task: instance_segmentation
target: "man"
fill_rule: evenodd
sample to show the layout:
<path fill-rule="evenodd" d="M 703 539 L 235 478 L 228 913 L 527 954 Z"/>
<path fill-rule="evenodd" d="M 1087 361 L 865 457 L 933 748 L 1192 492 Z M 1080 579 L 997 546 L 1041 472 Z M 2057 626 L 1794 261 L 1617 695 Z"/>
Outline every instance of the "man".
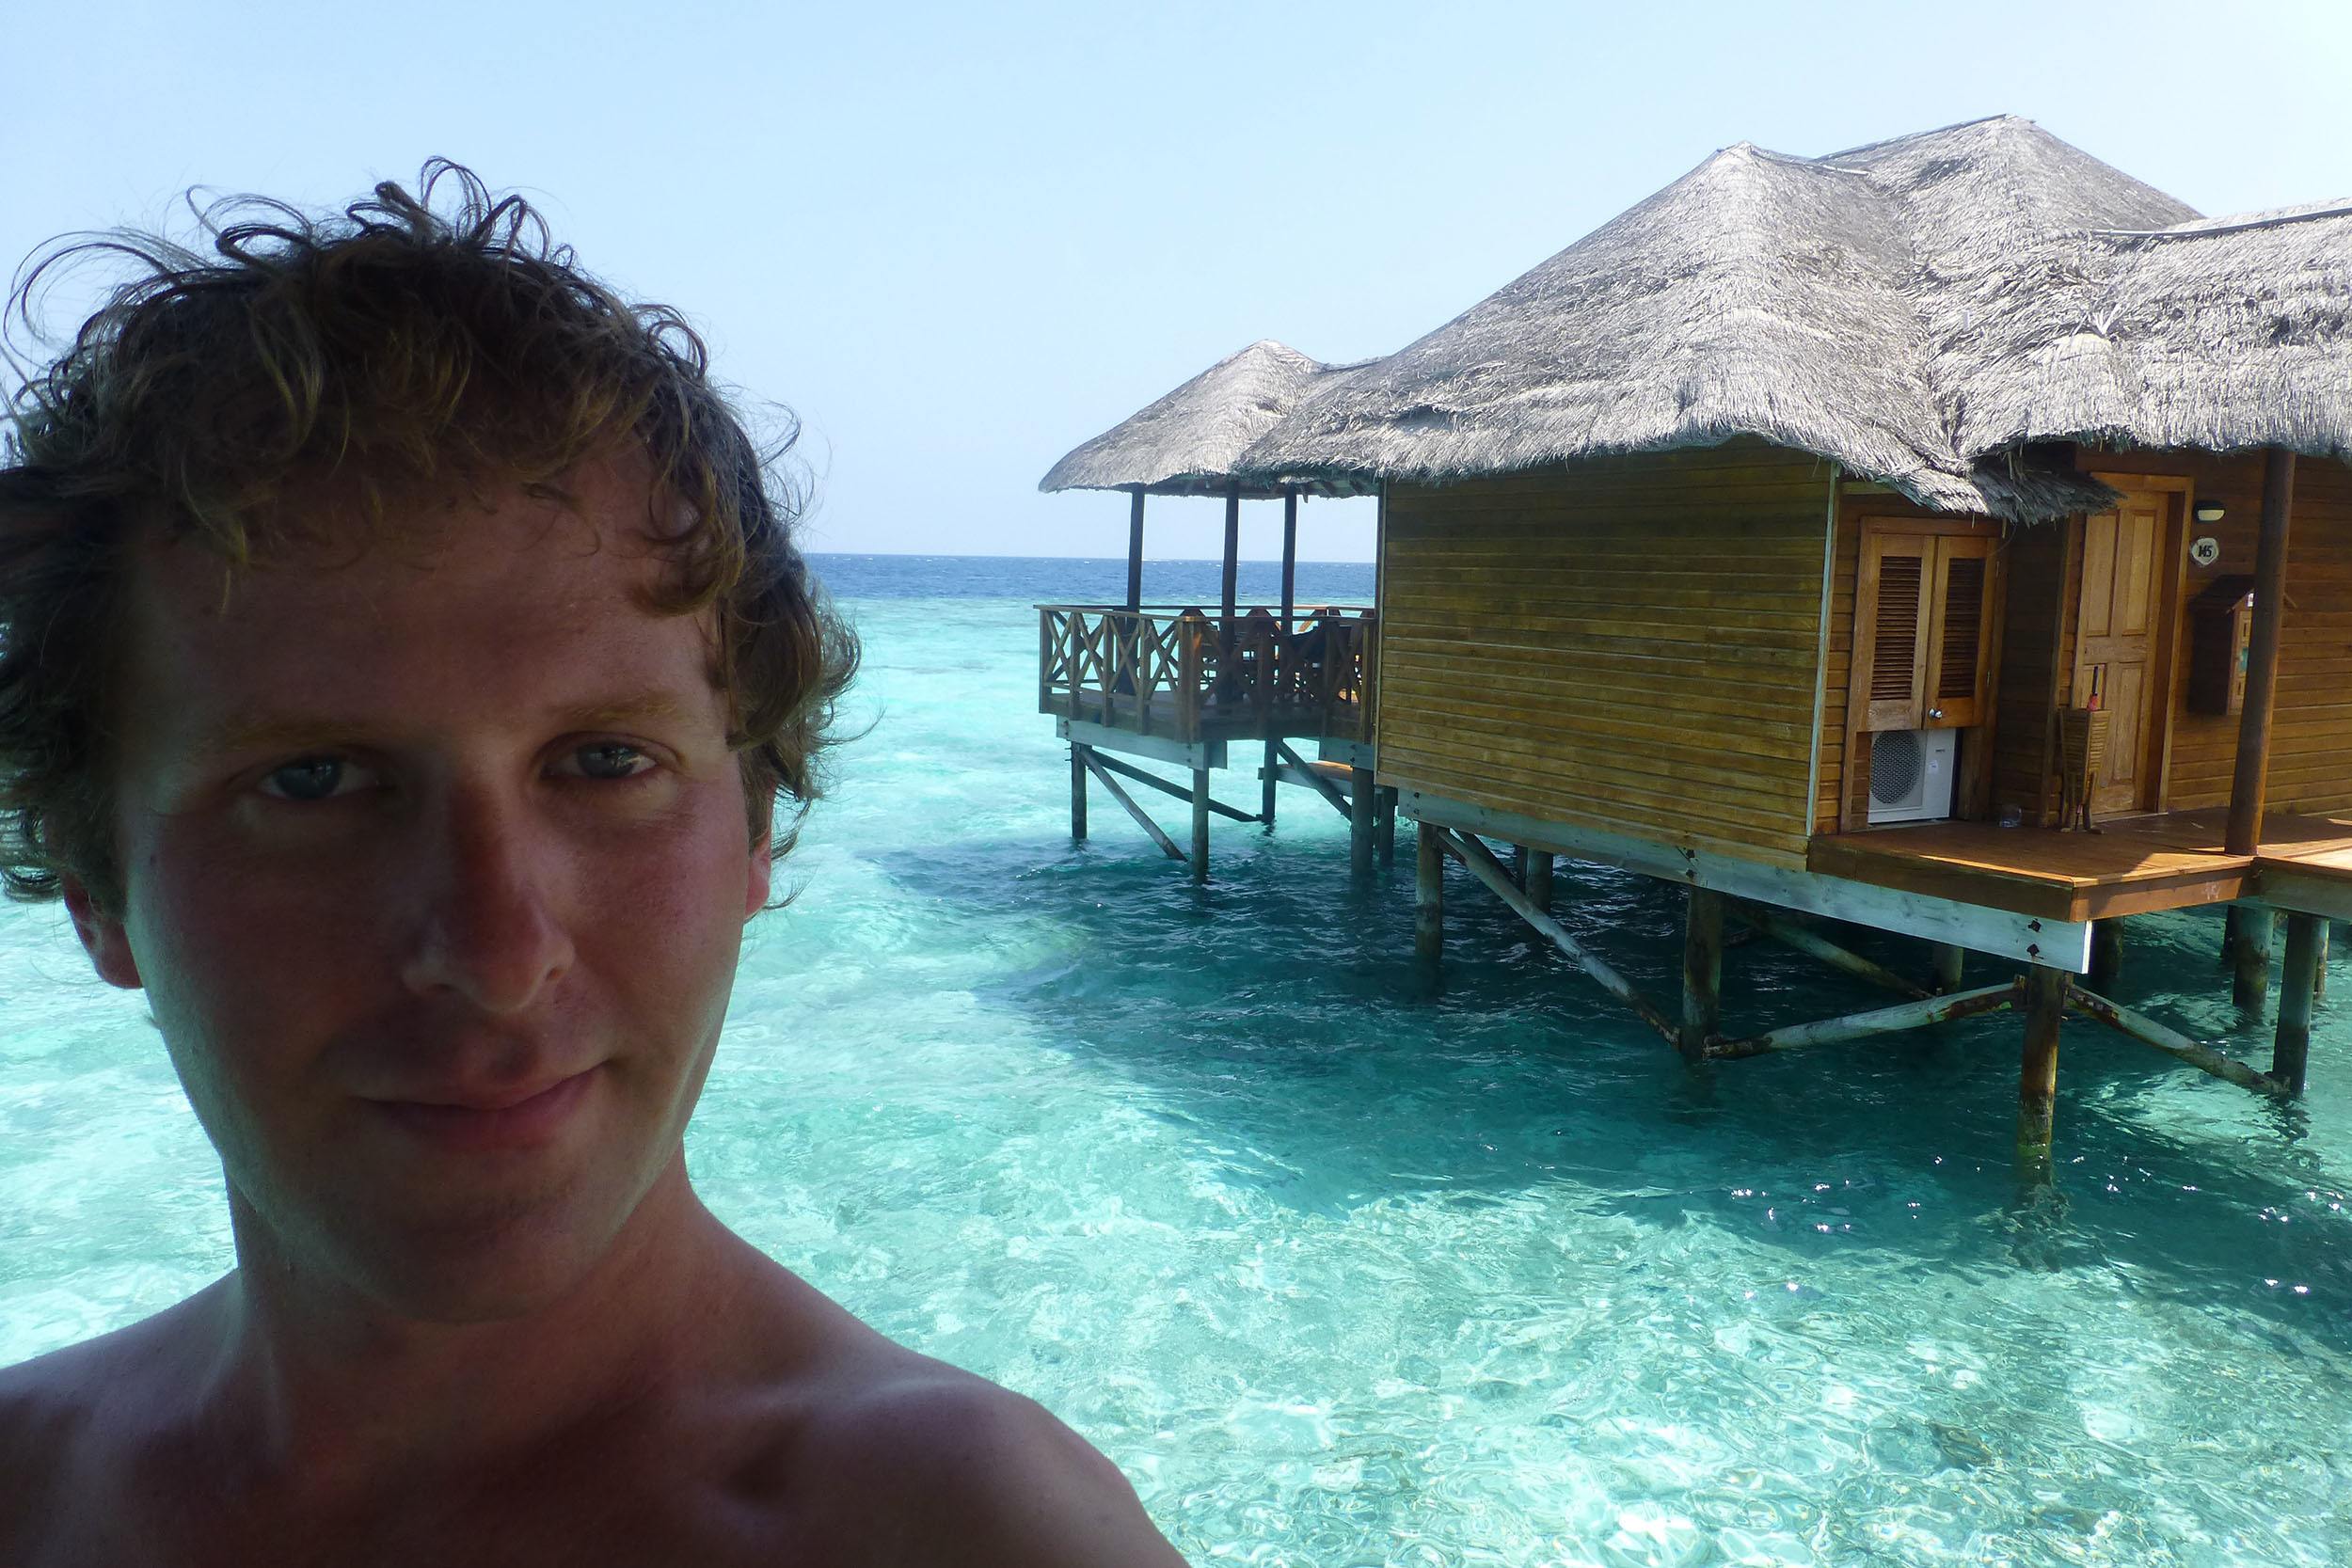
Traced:
<path fill-rule="evenodd" d="M 61 897 L 100 975 L 146 993 L 190 1101 L 223 1159 L 238 1268 L 158 1317 L 0 1373 L 0 1563 L 1179 1563 L 1116 1468 L 1036 1404 L 885 1340 L 720 1226 L 688 1184 L 681 1135 L 713 1056 L 746 922 L 770 900 L 777 793 L 803 800 L 854 647 L 814 595 L 756 451 L 705 377 L 701 346 L 672 314 L 624 303 L 577 271 L 520 202 L 495 203 L 465 170 L 431 165 L 416 197 L 388 183 L 339 219 L 213 224 L 216 258 L 145 245 L 151 275 L 122 290 L 24 395 L 0 492 L 0 870 L 18 897 Z"/>

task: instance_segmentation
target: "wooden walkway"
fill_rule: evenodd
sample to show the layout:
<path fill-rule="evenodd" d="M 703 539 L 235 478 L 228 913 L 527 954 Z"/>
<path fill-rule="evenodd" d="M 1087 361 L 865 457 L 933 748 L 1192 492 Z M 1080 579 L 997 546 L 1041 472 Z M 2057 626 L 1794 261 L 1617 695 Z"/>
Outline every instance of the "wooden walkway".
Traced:
<path fill-rule="evenodd" d="M 1952 821 L 1816 836 L 1808 847 L 1807 868 L 1819 873 L 2054 920 L 2081 922 L 2250 898 L 2344 918 L 2352 915 L 2352 819 L 2273 814 L 2265 818 L 2262 843 L 2255 855 L 2230 855 L 2223 847 L 2226 812 L 2214 810 L 2117 818 L 2089 833 Z"/>

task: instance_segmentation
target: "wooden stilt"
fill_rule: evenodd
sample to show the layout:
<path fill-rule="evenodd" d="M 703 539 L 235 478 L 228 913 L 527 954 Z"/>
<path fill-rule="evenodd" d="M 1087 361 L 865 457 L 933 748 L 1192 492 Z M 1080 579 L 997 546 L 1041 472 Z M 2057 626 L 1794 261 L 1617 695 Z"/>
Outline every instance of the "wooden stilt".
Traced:
<path fill-rule="evenodd" d="M 2067 972 L 2038 964 L 2030 967 L 2025 981 L 2025 1036 L 2016 1140 L 2016 1168 L 2019 1179 L 2027 1185 L 2045 1186 L 2051 1183 L 2055 1094 L 2060 1032 L 2071 976 Z"/>
<path fill-rule="evenodd" d="M 1475 834 L 1454 832 L 1423 824 L 1423 831 L 1435 833 L 1442 849 L 1454 855 L 1475 877 L 1531 926 L 1552 942 L 1585 974 L 1632 1009 L 1669 1044 L 1679 1045 L 1680 1029 L 1622 974 L 1586 948 L 1550 916 L 1534 909 L 1511 882 L 1508 872 Z"/>
<path fill-rule="evenodd" d="M 1377 789 L 1378 817 L 1376 852 L 1379 865 L 1384 869 L 1393 866 L 1395 851 L 1395 838 L 1398 800 L 1398 792 L 1393 786 Z"/>
<path fill-rule="evenodd" d="M 2124 1006 L 2070 984 L 2066 1006 L 2113 1028 L 2132 1039 L 2163 1052 L 2190 1066 L 2255 1092 L 2275 1093 L 2279 1090 L 2270 1078 L 2244 1062 L 2232 1058 Z"/>
<path fill-rule="evenodd" d="M 1140 484 L 1131 490 L 1130 536 L 1125 609 L 1133 612 L 1140 608 L 1144 530 L 1145 490 Z"/>
<path fill-rule="evenodd" d="M 1099 748 L 1089 746 L 1089 765 L 1099 775 L 1105 770 L 1120 774 L 1162 793 L 1189 801 L 1193 797 L 1192 790 L 1106 753 Z M 1254 822 L 1258 819 L 1250 814 L 1210 798 L 1207 803 L 1207 810 L 1236 821 Z"/>
<path fill-rule="evenodd" d="M 2315 1000 L 2325 1000 L 2327 992 L 2327 978 L 2330 942 L 2331 923 L 2323 918 L 2318 930 L 2316 958 L 2313 974 L 2312 994 Z"/>
<path fill-rule="evenodd" d="M 2252 854 L 2258 847 L 2265 809 L 2285 585 L 2296 453 L 2276 446 L 2267 451 L 2256 553 L 2251 624 L 2229 814 L 2225 830 L 2225 850 L 2232 855 Z"/>
<path fill-rule="evenodd" d="M 1073 842 L 1084 842 L 1088 836 L 1088 811 L 1086 746 L 1074 743 L 1071 746 L 1071 832 Z"/>
<path fill-rule="evenodd" d="M 1737 909 L 1738 917 L 1768 936 L 1856 977 L 1915 998 L 1927 996 L 1928 992 L 1899 974 L 1832 942 L 1780 912 L 1762 905 L 1743 902 Z"/>
<path fill-rule="evenodd" d="M 1191 834 L 1192 852 L 1190 857 L 1193 880 L 1203 883 L 1207 879 L 1211 807 L 1210 789 L 1210 771 L 1205 768 L 1194 768 L 1193 773 Z"/>
<path fill-rule="evenodd" d="M 1929 997 L 1852 1015 L 1787 1026 L 1759 1035 L 1711 1046 L 1707 1053 L 1710 1059 L 1736 1059 L 1813 1044 L 1835 1043 L 1903 1031 L 2007 1009 L 2016 1005 L 2019 983 L 2012 981 L 1941 997 Z"/>
<path fill-rule="evenodd" d="M 1375 788 L 1373 770 L 1355 767 L 1350 773 L 1350 846 L 1351 874 L 1358 878 L 1368 877 L 1372 869 L 1375 846 Z"/>
<path fill-rule="evenodd" d="M 2290 1095 L 2300 1096 L 2305 1085 L 2313 999 L 2320 953 L 2325 937 L 2325 924 L 2321 917 L 2300 911 L 2288 914 L 2280 1008 L 2269 1076 Z"/>
<path fill-rule="evenodd" d="M 2090 990 L 2104 994 L 2113 991 L 2121 975 L 2124 946 L 2122 922 L 2119 917 L 2094 921 L 2091 932 L 2090 967 L 2088 977 Z"/>
<path fill-rule="evenodd" d="M 1433 966 L 1440 960 L 1442 947 L 1442 884 L 1443 852 L 1438 834 L 1443 831 L 1427 822 L 1416 823 L 1417 856 L 1416 864 L 1415 943 L 1417 958 Z"/>
<path fill-rule="evenodd" d="M 1526 891 L 1531 852 L 1525 844 L 1513 845 L 1509 871 L 1513 885 L 1522 891 Z"/>
<path fill-rule="evenodd" d="M 1963 989 L 1965 956 L 1965 949 L 1956 943 L 1933 942 L 1931 946 L 1931 960 L 1934 990 L 1939 994 L 1950 994 Z"/>
<path fill-rule="evenodd" d="M 2233 1000 L 2242 1012 L 2257 1018 L 2265 1011 L 2268 990 L 2274 923 L 2273 912 L 2267 908 L 2244 906 L 2231 957 L 2233 969 Z"/>
<path fill-rule="evenodd" d="M 1284 633 L 1288 633 L 1295 611 L 1295 589 L 1297 521 L 1299 498 L 1295 490 L 1286 487 L 1283 493 L 1284 511 L 1280 595 L 1280 626 Z"/>
<path fill-rule="evenodd" d="M 1262 801 L 1261 819 L 1267 827 L 1275 823 L 1280 762 L 1279 740 L 1270 736 L 1265 743 L 1262 787 Z"/>
<path fill-rule="evenodd" d="M 1278 743 L 1278 753 L 1295 768 L 1302 779 L 1317 790 L 1337 811 L 1353 820 L 1353 805 L 1347 795 L 1286 743 Z"/>
<path fill-rule="evenodd" d="M 2233 903 L 2226 908 L 2222 940 L 2218 958 L 2224 966 L 2232 966 L 2235 962 L 2238 944 L 2244 934 L 2257 918 L 2267 921 L 2271 911 L 2255 906 Z"/>
<path fill-rule="evenodd" d="M 1154 820 L 1148 816 L 1103 765 L 1107 760 L 1097 755 L 1092 747 L 1083 747 L 1084 764 L 1095 778 L 1146 832 L 1169 858 L 1182 861 L 1186 858 L 1182 848 Z"/>
<path fill-rule="evenodd" d="M 1226 499 L 1220 600 L 1220 608 L 1225 634 L 1230 638 L 1236 610 L 1236 595 L 1239 538 L 1240 485 L 1236 483 L 1229 488 Z"/>
<path fill-rule="evenodd" d="M 1683 961 L 1683 994 L 1681 1026 L 1678 1047 L 1686 1059 L 1694 1063 L 1705 1056 L 1708 1042 L 1720 1033 L 1720 995 L 1725 897 L 1718 891 L 1694 885 L 1689 888 Z M 1541 858 L 1548 867 L 1549 855 Z"/>
<path fill-rule="evenodd" d="M 1548 911 L 1552 901 L 1555 864 L 1554 858 L 1549 851 L 1532 851 L 1526 873 L 1525 887 L 1530 902 L 1537 908 Z"/>

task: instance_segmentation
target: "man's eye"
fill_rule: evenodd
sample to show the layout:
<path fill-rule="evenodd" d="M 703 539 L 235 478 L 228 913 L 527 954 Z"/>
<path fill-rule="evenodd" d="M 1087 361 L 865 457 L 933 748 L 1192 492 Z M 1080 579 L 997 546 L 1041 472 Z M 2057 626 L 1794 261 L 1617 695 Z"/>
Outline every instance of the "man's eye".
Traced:
<path fill-rule="evenodd" d="M 620 781 L 640 776 L 654 767 L 654 761 L 635 746 L 618 742 L 600 742 L 579 747 L 573 754 L 581 760 L 582 771 L 588 778 L 608 781 Z"/>
<path fill-rule="evenodd" d="M 353 766 L 344 759 L 333 757 L 303 758 L 274 770 L 262 780 L 264 792 L 295 801 L 318 801 L 333 798 L 342 793 L 338 786 L 346 779 Z"/>

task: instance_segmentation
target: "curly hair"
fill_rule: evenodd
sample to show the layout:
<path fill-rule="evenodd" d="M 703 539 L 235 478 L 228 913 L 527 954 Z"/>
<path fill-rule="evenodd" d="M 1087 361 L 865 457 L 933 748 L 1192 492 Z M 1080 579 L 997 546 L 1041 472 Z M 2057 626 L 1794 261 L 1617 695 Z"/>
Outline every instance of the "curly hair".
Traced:
<path fill-rule="evenodd" d="M 660 539 L 669 568 L 645 608 L 661 615 L 716 610 L 714 671 L 746 790 L 751 840 L 785 854 L 820 782 L 817 765 L 857 659 L 856 640 L 825 602 L 792 538 L 802 499 L 780 468 L 796 426 L 763 450 L 709 375 L 707 346 L 673 309 L 628 301 L 582 271 L 519 196 L 496 198 L 469 169 L 437 159 L 425 165 L 414 194 L 389 181 L 336 215 L 314 216 L 261 197 L 230 197 L 198 213 L 209 257 L 153 233 L 124 230 L 53 247 L 25 269 L 8 305 L 13 321 L 32 332 L 34 286 L 59 261 L 112 254 L 136 264 L 58 356 L 33 371 L 7 404 L 8 437 L 0 451 L 0 882 L 18 902 L 56 899 L 70 875 L 103 911 L 119 917 L 127 895 L 116 849 L 108 717 L 126 546 L 151 530 L 209 548 L 233 574 L 296 533 L 280 500 L 295 489 L 337 496 L 373 536 L 404 499 L 513 487 L 564 499 L 564 477 L 582 462 L 633 446 L 651 460 L 656 490 L 691 521 Z M 779 833 L 778 796 L 795 802 Z"/>

